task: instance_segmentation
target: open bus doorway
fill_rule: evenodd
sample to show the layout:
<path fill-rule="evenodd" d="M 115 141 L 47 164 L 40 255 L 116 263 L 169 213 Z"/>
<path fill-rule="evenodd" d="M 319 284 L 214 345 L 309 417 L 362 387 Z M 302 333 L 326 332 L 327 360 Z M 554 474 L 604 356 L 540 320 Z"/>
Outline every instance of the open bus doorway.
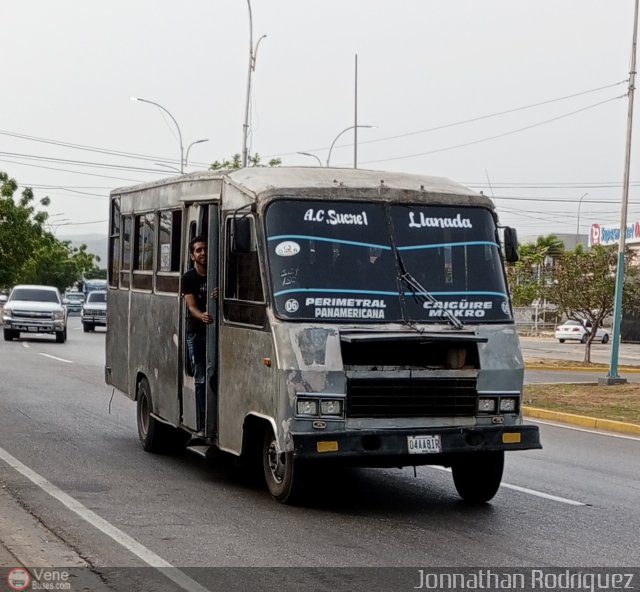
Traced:
<path fill-rule="evenodd" d="M 206 310 L 213 318 L 213 324 L 205 325 L 204 352 L 198 347 L 198 356 L 202 358 L 205 366 L 204 389 L 204 416 L 200 423 L 198 419 L 195 374 L 187 342 L 190 314 L 183 295 L 181 299 L 182 328 L 181 333 L 181 351 L 183 374 L 181 394 L 181 423 L 188 429 L 199 432 L 206 437 L 211 437 L 215 430 L 217 391 L 216 378 L 217 326 L 218 322 L 217 303 L 213 297 L 213 293 L 218 284 L 218 257 L 217 206 L 209 204 L 191 205 L 187 210 L 187 230 L 185 238 L 183 274 L 195 268 L 190 246 L 191 242 L 198 237 L 202 237 L 207 241 L 206 280 Z M 184 294 L 184 285 L 181 290 Z"/>

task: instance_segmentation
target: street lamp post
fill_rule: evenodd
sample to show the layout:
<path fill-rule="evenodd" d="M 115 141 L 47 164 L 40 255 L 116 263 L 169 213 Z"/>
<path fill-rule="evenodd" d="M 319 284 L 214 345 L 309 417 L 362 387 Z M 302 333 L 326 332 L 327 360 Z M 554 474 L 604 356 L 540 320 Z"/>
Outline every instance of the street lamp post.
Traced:
<path fill-rule="evenodd" d="M 586 192 L 588 193 L 585 193 L 579 198 L 578 203 L 577 217 L 576 236 L 576 246 L 577 248 L 579 238 L 580 230 L 580 212 L 582 200 L 590 193 Z"/>
<path fill-rule="evenodd" d="M 323 167 L 321 159 L 316 155 L 311 153 L 305 152 L 297 152 L 297 154 L 308 156 L 313 158 L 316 159 L 320 167 Z"/>
<path fill-rule="evenodd" d="M 208 139 L 201 139 L 190 143 L 188 147 L 187 146 L 186 154 L 184 160 L 184 167 L 187 167 L 188 163 L 188 160 L 189 152 L 192 146 L 196 144 L 207 142 L 210 140 Z"/>
<path fill-rule="evenodd" d="M 181 131 L 179 126 L 176 120 L 172 114 L 164 107 L 156 102 L 136 97 L 130 97 L 130 100 L 142 102 L 151 104 L 157 107 L 166 113 L 171 118 L 175 125 L 178 132 L 180 147 L 180 173 L 182 174 L 184 171 L 184 149 Z"/>
<path fill-rule="evenodd" d="M 606 377 L 599 379 L 599 384 L 609 385 L 623 383 L 627 380 L 618 375 L 618 360 L 624 284 L 625 264 L 625 251 L 627 223 L 627 214 L 629 193 L 633 119 L 633 113 L 635 85 L 639 0 L 635 2 L 631 60 L 628 90 L 628 113 L 625 152 L 625 161 L 621 209 L 620 232 L 620 237 L 618 245 L 618 251 L 614 300 L 614 315 L 612 327 L 612 347 L 609 371 Z"/>
<path fill-rule="evenodd" d="M 247 84 L 246 94 L 245 113 L 243 128 L 242 166 L 246 168 L 248 161 L 248 145 L 249 117 L 252 73 L 255 69 L 257 52 L 259 44 L 267 35 L 262 35 L 258 40 L 254 48 L 253 41 L 253 31 L 252 12 L 250 0 L 247 0 L 249 19 L 249 62 Z"/>
<path fill-rule="evenodd" d="M 332 151 L 334 146 L 336 142 L 343 134 L 352 129 L 365 128 L 375 128 L 375 126 L 369 125 L 352 125 L 342 130 L 342 131 L 336 136 L 331 145 L 328 154 L 326 165 L 328 168 L 330 165 L 330 160 Z"/>

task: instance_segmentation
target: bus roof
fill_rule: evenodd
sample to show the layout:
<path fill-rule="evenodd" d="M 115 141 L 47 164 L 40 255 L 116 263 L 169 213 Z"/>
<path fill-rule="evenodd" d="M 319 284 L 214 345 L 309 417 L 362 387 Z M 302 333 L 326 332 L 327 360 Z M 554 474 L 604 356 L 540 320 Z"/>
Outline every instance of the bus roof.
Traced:
<path fill-rule="evenodd" d="M 311 167 L 251 167 L 235 170 L 209 171 L 201 171 L 173 177 L 158 181 L 113 190 L 112 195 L 121 195 L 186 182 L 210 181 L 215 180 L 226 181 L 259 199 L 277 193 L 298 192 L 308 194 L 319 189 L 356 189 L 365 192 L 388 190 L 393 194 L 398 195 L 404 192 L 414 192 L 432 196 L 452 196 L 467 198 L 476 205 L 481 205 L 493 209 L 493 204 L 490 199 L 446 178 L 397 172 L 343 168 Z"/>

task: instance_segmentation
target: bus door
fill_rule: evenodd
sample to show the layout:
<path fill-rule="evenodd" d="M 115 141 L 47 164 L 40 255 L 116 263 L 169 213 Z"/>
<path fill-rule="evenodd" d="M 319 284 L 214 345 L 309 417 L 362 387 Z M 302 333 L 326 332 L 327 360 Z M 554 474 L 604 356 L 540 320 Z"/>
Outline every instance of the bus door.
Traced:
<path fill-rule="evenodd" d="M 194 374 L 188 351 L 186 329 L 189 312 L 181 294 L 180 303 L 180 309 L 181 321 L 179 354 L 181 359 L 182 373 L 181 387 L 179 391 L 180 413 L 182 425 L 194 431 L 197 429 L 196 404 Z M 189 244 L 195 236 L 207 236 L 208 228 L 208 204 L 190 204 L 185 209 L 185 216 L 186 232 L 184 232 L 183 259 L 182 273 L 185 273 L 193 268 Z"/>
<path fill-rule="evenodd" d="M 208 230 L 206 234 L 208 246 L 207 271 L 207 280 L 209 297 L 208 310 L 214 319 L 214 323 L 207 326 L 207 370 L 206 381 L 207 389 L 205 427 L 205 432 L 207 436 L 215 434 L 218 417 L 218 342 L 220 315 L 218 303 L 221 295 L 216 299 L 211 297 L 213 292 L 219 285 L 219 259 L 220 239 L 219 204 L 209 204 L 208 209 Z"/>

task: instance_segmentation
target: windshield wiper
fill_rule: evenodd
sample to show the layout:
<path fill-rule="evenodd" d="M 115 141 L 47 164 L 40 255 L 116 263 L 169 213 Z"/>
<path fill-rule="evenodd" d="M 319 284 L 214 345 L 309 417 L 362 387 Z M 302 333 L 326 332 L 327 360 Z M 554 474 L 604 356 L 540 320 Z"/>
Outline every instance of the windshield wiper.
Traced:
<path fill-rule="evenodd" d="M 418 280 L 407 271 L 401 258 L 399 253 L 396 251 L 397 258 L 400 265 L 400 271 L 398 278 L 410 289 L 415 300 L 421 303 L 430 302 L 438 309 L 442 310 L 443 316 L 448 319 L 455 329 L 462 329 L 464 325 L 451 311 L 443 307 L 441 303 L 428 291 L 422 286 Z"/>

